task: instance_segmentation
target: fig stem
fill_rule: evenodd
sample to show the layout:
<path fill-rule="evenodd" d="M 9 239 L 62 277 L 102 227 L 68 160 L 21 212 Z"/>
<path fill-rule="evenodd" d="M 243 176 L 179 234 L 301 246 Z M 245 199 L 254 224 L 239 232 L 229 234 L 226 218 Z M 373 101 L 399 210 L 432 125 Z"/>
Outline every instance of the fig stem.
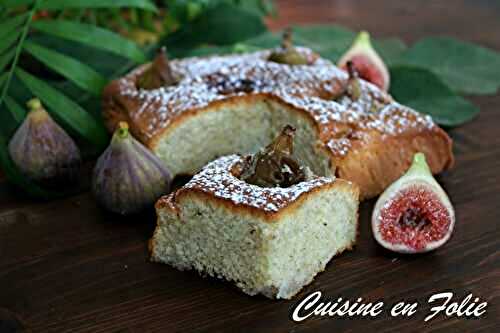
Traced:
<path fill-rule="evenodd" d="M 129 133 L 129 128 L 128 123 L 124 121 L 120 121 L 116 130 L 115 133 L 118 137 L 122 138 L 122 139 L 127 137 Z"/>
<path fill-rule="evenodd" d="M 431 170 L 430 169 L 426 161 L 425 155 L 421 152 L 414 154 L 412 165 L 407 172 L 407 174 L 427 174 L 432 176 Z"/>
<path fill-rule="evenodd" d="M 348 70 L 349 78 L 356 79 L 354 78 L 358 78 L 359 75 L 352 61 L 348 61 L 346 65 Z"/>
<path fill-rule="evenodd" d="M 357 36 L 353 44 L 361 45 L 366 46 L 370 46 L 371 48 L 371 42 L 369 33 L 366 31 L 361 31 Z"/>
<path fill-rule="evenodd" d="M 44 121 L 48 118 L 50 117 L 47 112 L 44 108 L 41 102 L 38 98 L 34 98 L 32 99 L 31 99 L 26 103 L 29 109 L 29 111 L 26 117 L 28 117 L 34 121 L 36 122 L 40 122 Z"/>
<path fill-rule="evenodd" d="M 27 103 L 28 108 L 33 111 L 36 110 L 42 109 L 42 105 L 40 100 L 37 98 L 32 98 L 34 99 L 30 99 Z"/>
<path fill-rule="evenodd" d="M 286 50 L 288 50 L 292 48 L 292 31 L 291 27 L 287 27 L 283 32 L 282 43 L 281 47 Z"/>

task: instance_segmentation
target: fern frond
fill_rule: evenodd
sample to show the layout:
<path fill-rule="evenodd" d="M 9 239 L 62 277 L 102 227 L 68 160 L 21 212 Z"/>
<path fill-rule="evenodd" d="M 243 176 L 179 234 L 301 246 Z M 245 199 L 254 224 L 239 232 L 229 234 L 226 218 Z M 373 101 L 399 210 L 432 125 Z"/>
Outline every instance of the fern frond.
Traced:
<path fill-rule="evenodd" d="M 46 70 L 50 70 L 60 75 L 83 91 L 83 95 L 87 93 L 97 97 L 108 80 L 101 74 L 85 62 L 85 54 L 68 55 L 57 48 L 37 42 L 42 34 L 53 36 L 58 39 L 93 47 L 95 49 L 113 53 L 132 60 L 134 64 L 146 60 L 144 53 L 134 42 L 106 29 L 78 22 L 54 19 L 57 15 L 62 16 L 67 9 L 84 12 L 89 8 L 115 8 L 128 7 L 151 11 L 156 11 L 155 5 L 148 0 L 74 0 L 70 1 L 50 0 L 3 0 L 1 4 L 0 25 L 0 111 L 11 116 L 8 124 L 0 123 L 0 167 L 11 182 L 23 188 L 26 192 L 39 197 L 51 197 L 59 194 L 47 191 L 26 179 L 10 158 L 7 147 L 10 131 L 22 122 L 26 114 L 22 99 L 32 97 L 27 92 L 41 99 L 50 114 L 73 134 L 81 138 L 80 142 L 88 143 L 93 151 L 98 152 L 104 148 L 108 141 L 108 135 L 101 120 L 90 113 L 66 95 L 67 90 L 62 91 L 54 87 L 64 87 L 60 84 L 52 84 L 42 79 L 26 67 L 35 60 L 42 64 Z M 45 14 L 47 10 L 54 12 L 48 19 Z M 22 53 L 30 56 L 20 58 Z M 38 15 L 39 10 L 43 10 L 42 15 Z"/>
<path fill-rule="evenodd" d="M 106 83 L 106 79 L 93 69 L 87 65 L 75 59 L 54 51 L 30 41 L 26 41 L 24 47 L 25 50 L 48 67 L 49 68 L 62 75 L 84 90 L 90 92 L 95 95 L 100 95 L 103 88 Z"/>
<path fill-rule="evenodd" d="M 31 21 L 36 10 L 39 0 L 36 0 L 30 11 L 28 13 L 26 20 L 22 29 L 21 35 L 17 44 L 15 48 L 15 52 L 13 61 L 9 71 L 8 72 L 7 77 L 3 85 L 0 96 L 0 106 L 1 106 L 8 91 L 12 77 L 21 53 L 23 46 L 25 40 L 29 31 Z"/>
<path fill-rule="evenodd" d="M 106 29 L 98 27 L 94 25 L 64 20 L 41 20 L 33 23 L 33 28 L 44 33 L 79 43 L 116 54 L 133 60 L 138 62 L 142 62 L 146 60 L 144 53 L 141 50 L 134 42 Z"/>

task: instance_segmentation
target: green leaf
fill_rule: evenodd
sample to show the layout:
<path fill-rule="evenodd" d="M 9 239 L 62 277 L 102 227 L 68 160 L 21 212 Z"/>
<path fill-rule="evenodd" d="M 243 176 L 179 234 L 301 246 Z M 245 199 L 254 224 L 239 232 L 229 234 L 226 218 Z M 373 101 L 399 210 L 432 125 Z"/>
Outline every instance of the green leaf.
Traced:
<path fill-rule="evenodd" d="M 96 49 L 87 45 L 73 41 L 42 33 L 38 33 L 30 36 L 29 40 L 45 47 L 75 58 L 91 67 L 106 78 L 112 79 L 116 77 L 114 73 L 125 64 L 129 64 L 129 70 L 137 65 L 137 62 L 106 51 Z"/>
<path fill-rule="evenodd" d="M 440 78 L 454 90 L 462 93 L 479 94 L 494 94 L 500 86 L 500 54 L 492 50 L 470 43 L 446 37 L 433 37 L 423 39 L 412 46 L 405 54 L 403 59 L 404 63 L 410 64 L 426 68 L 437 74 Z"/>
<path fill-rule="evenodd" d="M 9 51 L 0 56 L 0 72 L 2 72 L 6 66 L 7 66 L 14 56 L 15 54 L 15 50 L 10 50 L 12 51 Z"/>
<path fill-rule="evenodd" d="M 321 55 L 321 56 L 330 60 L 335 63 L 347 50 L 351 45 L 357 33 L 343 27 L 334 25 L 313 25 L 311 26 L 299 26 L 293 27 L 293 38 L 294 44 L 310 48 Z M 398 39 L 392 38 L 388 39 L 382 39 L 374 40 L 373 43 L 375 48 L 382 58 L 387 64 L 391 64 L 397 61 L 406 49 L 404 42 Z M 263 48 L 272 48 L 280 45 L 281 39 L 281 34 L 275 34 L 269 32 L 243 42 L 245 44 L 256 46 Z"/>
<path fill-rule="evenodd" d="M 410 66 L 396 66 L 390 68 L 391 80 L 391 87 L 390 92 L 398 102 L 411 107 L 418 111 L 430 115 L 439 124 L 449 126 L 456 126 L 464 123 L 474 118 L 478 114 L 479 109 L 469 102 L 456 94 L 447 86 L 434 74 L 426 69 Z"/>
<path fill-rule="evenodd" d="M 196 56 L 197 57 L 213 55 L 221 55 L 233 53 L 235 52 L 234 47 L 235 46 L 202 46 L 192 50 L 184 55 L 188 57 L 192 57 Z"/>
<path fill-rule="evenodd" d="M 146 57 L 139 47 L 134 42 L 108 30 L 93 25 L 63 20 L 39 20 L 32 23 L 32 27 L 47 34 L 74 41 L 99 49 L 107 51 L 133 60 L 138 62 L 142 62 L 146 61 Z"/>
<path fill-rule="evenodd" d="M 29 53 L 47 66 L 76 84 L 79 87 L 96 95 L 100 95 L 107 80 L 90 67 L 73 58 L 67 56 L 44 47 L 30 41 L 26 41 L 24 47 Z"/>
<path fill-rule="evenodd" d="M 26 20 L 28 16 L 27 12 L 24 14 L 18 15 L 13 17 L 6 20 L 0 24 L 0 40 L 4 39 L 4 38 L 17 30 L 21 24 L 23 24 Z"/>
<path fill-rule="evenodd" d="M 379 39 L 373 40 L 373 45 L 375 49 L 380 56 L 383 60 L 386 66 L 390 66 L 394 64 L 397 64 L 407 49 L 407 45 L 401 40 L 396 38 L 389 38 L 387 39 Z"/>
<path fill-rule="evenodd" d="M 7 72 L 3 72 L 5 73 L 0 74 L 0 87 L 2 86 L 7 78 L 8 74 Z"/>
<path fill-rule="evenodd" d="M 255 14 L 260 16 L 269 14 L 274 15 L 276 14 L 276 10 L 271 0 L 246 0 L 244 1 L 238 1 L 235 3 L 239 4 L 242 9 L 249 11 Z"/>
<path fill-rule="evenodd" d="M 269 48 L 273 48 L 279 46 L 281 43 L 281 35 L 277 33 L 267 32 L 264 33 L 246 40 L 236 44 L 241 44 L 260 49 Z"/>
<path fill-rule="evenodd" d="M 325 25 L 314 25 L 312 26 L 303 26 L 293 27 L 293 33 L 292 37 L 295 45 L 307 47 L 312 49 L 324 57 L 334 61 L 341 55 L 350 44 L 354 37 L 354 33 L 344 28 L 335 26 Z M 269 32 L 262 34 L 244 41 L 241 44 L 256 48 L 273 48 L 277 47 L 281 44 L 282 36 L 282 32 L 275 33 Z"/>
<path fill-rule="evenodd" d="M 267 30 L 260 16 L 232 5 L 224 3 L 209 9 L 201 14 L 189 24 L 183 26 L 177 31 L 171 34 L 162 42 L 168 46 L 170 54 L 177 56 L 184 54 L 192 48 L 201 44 L 229 45 L 239 41 L 247 39 L 260 34 Z"/>
<path fill-rule="evenodd" d="M 212 55 L 218 55 L 233 54 L 253 52 L 263 49 L 261 47 L 249 44 L 254 39 L 251 39 L 241 43 L 236 43 L 232 45 L 218 46 L 201 46 L 193 49 L 186 53 L 185 56 L 190 57 L 200 57 Z"/>
<path fill-rule="evenodd" d="M 15 42 L 20 36 L 22 32 L 23 31 L 19 30 L 17 31 L 12 33 L 1 39 L 0 40 L 0 54 L 1 54 L 8 51 L 9 49 Z"/>
<path fill-rule="evenodd" d="M 124 7 L 139 8 L 152 11 L 156 11 L 157 9 L 155 5 L 151 1 L 145 0 L 41 0 L 38 6 L 38 9 L 42 9 L 57 10 L 73 8 L 119 8 Z M 36 0 L 3 0 L 5 6 L 10 7 L 21 5 L 28 5 L 33 4 Z"/>
<path fill-rule="evenodd" d="M 36 1 L 34 0 L 3 0 L 2 3 L 3 6 L 7 7 L 11 7 L 28 5 L 32 4 Z"/>
<path fill-rule="evenodd" d="M 108 136 L 104 128 L 102 123 L 98 121 L 77 104 L 58 91 L 53 88 L 49 85 L 21 69 L 17 68 L 15 72 L 19 78 L 28 88 L 34 95 L 41 99 L 55 117 L 63 121 L 70 129 L 79 134 L 82 138 L 95 145 L 101 149 L 105 147 L 108 141 Z"/>
<path fill-rule="evenodd" d="M 0 107 L 3 102 L 4 98 L 7 94 L 13 77 L 14 69 L 16 68 L 20 55 L 22 51 L 22 47 L 26 37 L 28 35 L 30 24 L 31 23 L 36 10 L 36 5 L 38 4 L 38 0 L 36 0 L 35 5 L 28 11 L 27 18 L 25 23 L 19 31 L 19 40 L 15 48 L 15 52 L 11 67 L 10 68 L 6 77 L 5 84 L 2 83 L 3 86 L 1 90 L 0 97 Z M 0 55 L 1 53 L 4 51 L 0 51 Z"/>
<path fill-rule="evenodd" d="M 332 25 L 312 25 L 314 26 L 293 27 L 293 37 L 294 43 L 311 48 L 322 56 L 334 62 L 336 62 L 340 57 L 349 47 L 354 39 L 356 34 L 354 32 L 343 27 Z"/>
<path fill-rule="evenodd" d="M 17 125 L 21 124 L 24 119 L 26 115 L 26 113 L 25 109 L 20 106 L 17 102 L 10 97 L 10 96 L 6 95 L 4 98 L 4 102 L 7 108 L 10 112 L 17 123 L 16 125 Z"/>

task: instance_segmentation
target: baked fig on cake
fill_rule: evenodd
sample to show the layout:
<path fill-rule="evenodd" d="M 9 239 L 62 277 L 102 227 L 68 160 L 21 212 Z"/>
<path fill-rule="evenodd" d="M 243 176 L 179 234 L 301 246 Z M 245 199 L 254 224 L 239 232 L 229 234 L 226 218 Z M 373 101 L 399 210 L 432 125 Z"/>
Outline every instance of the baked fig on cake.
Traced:
<path fill-rule="evenodd" d="M 158 224 L 150 242 L 151 260 L 166 263 L 180 269 L 194 269 L 202 273 L 234 282 L 241 290 L 250 295 L 262 294 L 270 298 L 289 299 L 312 281 L 316 274 L 322 271 L 333 256 L 353 247 L 357 232 L 359 190 L 356 185 L 344 180 L 317 176 L 292 157 L 291 139 L 293 135 L 293 129 L 287 126 L 278 138 L 265 149 L 254 155 L 231 155 L 220 158 L 208 164 L 183 187 L 159 200 L 156 205 Z"/>
<path fill-rule="evenodd" d="M 292 43 L 292 32 L 291 28 L 287 28 L 284 32 L 281 47 L 274 50 L 270 54 L 268 60 L 274 62 L 282 64 L 293 65 L 306 65 L 312 63 L 315 59 L 309 55 L 309 57 L 306 53 L 300 52 L 300 49 L 294 47 Z"/>
<path fill-rule="evenodd" d="M 253 153 L 270 141 L 275 133 L 288 124 L 295 126 L 297 147 L 293 154 L 317 175 L 343 178 L 359 185 L 362 198 L 370 198 L 379 194 L 408 169 L 414 154 L 420 151 L 426 154 L 431 171 L 437 174 L 453 165 L 452 144 L 447 134 L 433 122 L 431 118 L 396 102 L 389 94 L 361 78 L 356 79 L 309 49 L 285 44 L 275 49 L 243 54 L 173 60 L 169 62 L 171 73 L 177 83 L 149 89 L 138 85 L 149 74 L 154 63 L 142 65 L 125 76 L 110 83 L 103 92 L 103 115 L 109 129 L 113 130 L 119 121 L 127 121 L 133 134 L 162 160 L 173 175 L 193 175 L 209 162 L 221 156 L 237 153 Z M 290 50 L 303 61 L 281 61 Z"/>

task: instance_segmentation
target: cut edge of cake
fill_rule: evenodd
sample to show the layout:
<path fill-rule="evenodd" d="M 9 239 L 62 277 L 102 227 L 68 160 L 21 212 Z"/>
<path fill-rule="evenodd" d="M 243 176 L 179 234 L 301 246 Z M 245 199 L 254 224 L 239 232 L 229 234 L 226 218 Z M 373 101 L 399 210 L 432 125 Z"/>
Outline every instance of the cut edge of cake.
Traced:
<path fill-rule="evenodd" d="M 289 299 L 310 283 L 319 272 L 323 271 L 331 258 L 354 246 L 358 230 L 358 216 L 359 190 L 356 185 L 342 179 L 314 178 L 318 181 L 300 192 L 297 196 L 290 196 L 282 206 L 268 206 L 278 197 L 273 197 L 264 203 L 252 205 L 235 199 L 248 188 L 256 188 L 250 184 L 234 191 L 244 191 L 231 197 L 218 193 L 216 188 L 202 189 L 197 186 L 186 186 L 159 200 L 157 204 L 158 225 L 150 242 L 151 260 L 169 264 L 181 270 L 194 269 L 202 274 L 233 281 L 239 288 L 249 295 L 262 294 L 270 298 Z M 211 178 L 204 168 L 200 174 Z M 274 189 L 277 193 L 285 189 Z"/>

